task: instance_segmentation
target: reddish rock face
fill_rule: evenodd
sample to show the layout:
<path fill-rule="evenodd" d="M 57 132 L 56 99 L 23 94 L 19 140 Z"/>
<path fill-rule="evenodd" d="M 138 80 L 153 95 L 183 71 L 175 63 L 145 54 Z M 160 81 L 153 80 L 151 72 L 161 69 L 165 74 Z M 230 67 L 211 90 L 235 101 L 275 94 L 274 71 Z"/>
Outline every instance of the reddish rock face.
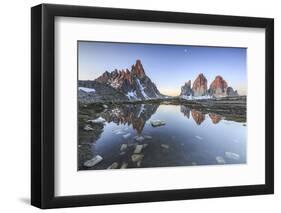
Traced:
<path fill-rule="evenodd" d="M 119 70 L 115 69 L 114 71 L 110 73 L 107 71 L 104 73 L 99 77 L 95 80 L 101 83 L 114 82 L 119 82 L 120 84 L 118 85 L 121 85 L 123 81 L 128 80 L 128 81 L 131 85 L 132 81 L 132 75 L 135 74 L 138 78 L 142 79 L 145 75 L 145 73 L 142 65 L 140 60 L 137 60 L 135 65 L 132 66 L 132 71 L 127 70 L 129 69 L 123 70 L 125 69 Z"/>
<path fill-rule="evenodd" d="M 209 113 L 209 117 L 211 118 L 213 124 L 216 124 L 220 122 L 222 118 L 222 116 L 212 113 Z"/>
<path fill-rule="evenodd" d="M 136 74 L 137 77 L 141 79 L 145 76 L 145 73 L 142 65 L 140 60 L 137 60 L 135 65 L 132 66 L 132 71 L 135 75 Z"/>
<path fill-rule="evenodd" d="M 109 73 L 107 71 L 100 76 L 96 79 L 94 81 L 104 84 L 108 85 L 127 96 L 129 100 L 134 99 L 142 99 L 157 98 L 162 96 L 156 86 L 146 74 L 140 60 L 136 60 L 136 63 L 133 65 L 131 70 L 125 69 L 119 70 L 115 69 L 115 70 Z"/>
<path fill-rule="evenodd" d="M 96 79 L 96 81 L 100 82 L 101 83 L 108 81 L 109 77 L 110 79 L 110 74 L 107 70 L 106 72 L 104 72 L 101 76 Z"/>
<path fill-rule="evenodd" d="M 124 70 L 119 70 L 115 69 L 114 71 L 110 73 L 106 71 L 107 72 L 103 73 L 100 77 L 98 77 L 95 81 L 102 83 L 111 83 L 111 85 L 115 88 L 119 88 L 126 79 L 129 84 L 133 83 L 132 82 L 132 77 L 131 73 L 128 69 Z"/>
<path fill-rule="evenodd" d="M 215 80 L 211 83 L 210 88 L 210 95 L 212 95 L 216 97 L 222 97 L 227 96 L 227 89 L 228 85 L 226 81 L 220 76 L 216 76 Z"/>
<path fill-rule="evenodd" d="M 205 119 L 205 115 L 202 113 L 198 111 L 194 110 L 192 110 L 191 113 L 192 116 L 197 125 L 200 125 Z"/>
<path fill-rule="evenodd" d="M 207 80 L 205 76 L 201 73 L 196 79 L 193 84 L 193 85 L 192 89 L 194 96 L 203 96 L 207 94 Z"/>

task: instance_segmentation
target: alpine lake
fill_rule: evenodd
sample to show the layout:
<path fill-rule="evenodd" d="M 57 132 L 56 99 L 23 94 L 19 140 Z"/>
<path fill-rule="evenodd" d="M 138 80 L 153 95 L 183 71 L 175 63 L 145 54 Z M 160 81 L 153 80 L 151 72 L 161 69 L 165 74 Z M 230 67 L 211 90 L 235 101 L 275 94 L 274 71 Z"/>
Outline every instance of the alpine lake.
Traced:
<path fill-rule="evenodd" d="M 78 104 L 78 170 L 95 170 L 140 168 L 163 167 L 192 166 L 237 164 L 246 164 L 247 135 L 246 112 L 246 96 L 241 96 L 234 98 L 224 98 L 209 100 L 194 100 L 190 101 L 173 98 L 165 100 L 154 100 L 116 103 L 112 102 L 87 104 Z"/>

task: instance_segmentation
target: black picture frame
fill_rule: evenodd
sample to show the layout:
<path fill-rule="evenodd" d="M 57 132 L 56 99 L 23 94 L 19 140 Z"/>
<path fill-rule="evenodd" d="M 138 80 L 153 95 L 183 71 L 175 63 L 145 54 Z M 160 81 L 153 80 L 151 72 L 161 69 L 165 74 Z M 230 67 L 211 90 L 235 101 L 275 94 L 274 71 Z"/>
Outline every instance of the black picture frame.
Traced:
<path fill-rule="evenodd" d="M 42 209 L 52 208 L 113 204 L 145 202 L 177 200 L 187 199 L 208 198 L 269 194 L 274 193 L 274 20 L 270 18 L 264 18 L 233 16 L 215 15 L 156 11 L 121 9 L 95 7 L 42 4 L 31 8 L 31 204 Z M 54 21 L 57 16 L 70 17 L 93 18 L 138 21 L 191 24 L 229 26 L 260 28 L 264 28 L 266 33 L 265 64 L 266 105 L 265 116 L 266 125 L 265 146 L 265 184 L 257 185 L 236 186 L 207 188 L 153 191 L 122 193 L 65 196 L 57 197 L 54 195 L 55 183 L 54 157 L 55 109 L 54 61 L 55 57 L 54 30 Z"/>

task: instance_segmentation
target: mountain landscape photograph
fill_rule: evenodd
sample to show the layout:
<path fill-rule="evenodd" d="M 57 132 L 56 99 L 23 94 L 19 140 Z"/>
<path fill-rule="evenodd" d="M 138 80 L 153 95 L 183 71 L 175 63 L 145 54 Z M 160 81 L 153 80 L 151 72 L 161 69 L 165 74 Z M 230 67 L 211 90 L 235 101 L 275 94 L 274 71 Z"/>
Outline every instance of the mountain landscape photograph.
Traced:
<path fill-rule="evenodd" d="M 160 167 L 193 166 L 222 166 L 247 163 L 247 57 L 247 49 L 238 47 L 220 47 L 161 44 L 121 43 L 116 42 L 78 41 L 78 73 L 77 90 L 78 112 L 77 118 L 78 126 L 78 167 L 78 171 L 85 170 L 103 170 Z"/>

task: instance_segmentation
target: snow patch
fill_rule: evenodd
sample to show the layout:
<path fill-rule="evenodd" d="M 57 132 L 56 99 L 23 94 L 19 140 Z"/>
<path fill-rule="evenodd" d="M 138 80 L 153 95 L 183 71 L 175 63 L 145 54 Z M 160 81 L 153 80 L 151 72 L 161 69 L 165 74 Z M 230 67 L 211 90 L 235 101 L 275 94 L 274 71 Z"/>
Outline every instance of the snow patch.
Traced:
<path fill-rule="evenodd" d="M 110 82 L 110 85 L 114 88 L 116 89 L 120 87 L 120 81 L 119 83 L 118 79 L 114 79 L 114 80 Z"/>
<path fill-rule="evenodd" d="M 194 96 L 190 95 L 190 96 L 183 95 L 181 96 L 180 97 L 187 100 L 198 100 L 211 99 L 212 97 L 208 95 L 202 96 Z"/>
<path fill-rule="evenodd" d="M 141 108 L 139 112 L 137 117 L 139 118 L 141 114 L 144 110 L 144 104 L 141 104 Z"/>
<path fill-rule="evenodd" d="M 93 88 L 82 87 L 78 87 L 79 89 L 80 90 L 81 90 L 88 93 L 97 91 Z"/>
<path fill-rule="evenodd" d="M 147 95 L 144 90 L 144 88 L 141 84 L 139 80 L 140 79 L 136 79 L 137 82 L 139 86 L 140 90 L 142 94 L 145 99 L 150 99 Z"/>
<path fill-rule="evenodd" d="M 137 96 L 135 91 L 132 91 L 128 92 L 126 96 L 131 100 L 132 99 L 137 99 Z"/>

